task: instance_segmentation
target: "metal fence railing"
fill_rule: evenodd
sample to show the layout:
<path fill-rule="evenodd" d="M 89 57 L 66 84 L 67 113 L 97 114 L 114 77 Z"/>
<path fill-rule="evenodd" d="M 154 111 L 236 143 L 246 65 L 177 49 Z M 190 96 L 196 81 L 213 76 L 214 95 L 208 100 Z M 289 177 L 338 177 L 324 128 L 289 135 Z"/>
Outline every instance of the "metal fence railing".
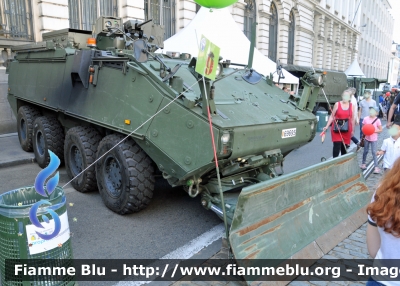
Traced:
<path fill-rule="evenodd" d="M 118 16 L 118 0 L 68 0 L 69 12 L 69 24 L 70 28 L 85 30 L 91 31 L 96 20 L 100 16 Z"/>
<path fill-rule="evenodd" d="M 34 40 L 33 26 L 32 19 L 32 4 L 30 0 L 0 0 L 0 39 L 8 39 L 30 41 Z"/>

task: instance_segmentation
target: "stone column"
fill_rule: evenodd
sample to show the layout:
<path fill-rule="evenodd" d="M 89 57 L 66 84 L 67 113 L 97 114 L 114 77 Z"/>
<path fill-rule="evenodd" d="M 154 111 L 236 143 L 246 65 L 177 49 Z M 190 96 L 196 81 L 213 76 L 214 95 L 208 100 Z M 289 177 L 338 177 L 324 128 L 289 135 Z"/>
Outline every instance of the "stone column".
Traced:
<path fill-rule="evenodd" d="M 324 52 L 325 32 L 325 16 L 320 14 L 316 15 L 315 19 L 316 31 L 315 30 L 316 38 L 315 49 L 314 53 L 314 57 L 316 57 L 315 61 L 315 66 L 318 68 L 322 68 L 324 59 L 323 58 Z"/>
<path fill-rule="evenodd" d="M 144 10 L 144 2 L 143 0 L 139 1 L 123 0 L 119 0 L 119 15 L 123 18 L 123 22 L 130 19 L 134 19 L 143 20 L 145 19 Z"/>
<path fill-rule="evenodd" d="M 353 42 L 353 34 L 350 32 L 348 32 L 348 39 L 347 50 L 347 54 L 346 69 L 352 62 L 352 52 L 353 46 L 352 48 Z"/>
<path fill-rule="evenodd" d="M 0 50 L 1 54 L 0 52 L 0 67 L 3 67 L 3 65 L 6 61 L 7 62 L 8 57 L 7 48 L 3 48 L 5 49 Z"/>
<path fill-rule="evenodd" d="M 38 0 L 33 0 L 32 10 L 34 27 L 35 41 L 42 41 L 42 35 L 43 33 L 70 27 L 69 26 L 69 21 L 68 0 L 49 0 L 45 2 Z"/>
<path fill-rule="evenodd" d="M 243 31 L 244 25 L 244 19 L 245 7 L 245 3 L 238 2 L 231 6 L 232 8 L 232 16 L 242 31 Z"/>
<path fill-rule="evenodd" d="M 325 36 L 326 34 L 325 41 L 326 39 L 325 50 L 324 63 L 323 68 L 328 69 L 332 69 L 333 48 L 334 47 L 333 36 L 333 21 L 331 20 L 327 20 L 325 24 L 325 30 L 326 28 Z"/>
<path fill-rule="evenodd" d="M 178 27 L 177 33 L 181 29 L 185 28 L 196 15 L 196 5 L 194 1 L 185 0 L 183 1 L 175 1 L 175 5 L 178 6 L 176 11 L 177 13 L 175 18 L 178 23 L 177 27 Z"/>
<path fill-rule="evenodd" d="M 341 29 L 340 25 L 336 24 L 334 24 L 334 35 L 333 42 L 334 40 L 333 53 L 333 69 L 335 70 L 339 70 L 340 49 L 340 43 Z"/>
<path fill-rule="evenodd" d="M 352 47 L 353 49 L 353 53 L 351 62 L 355 61 L 354 60 L 354 59 L 358 59 L 358 50 L 359 46 L 358 48 L 359 40 L 359 35 L 355 34 L 353 36 L 353 43 Z"/>
<path fill-rule="evenodd" d="M 342 28 L 341 31 L 342 38 L 341 45 L 341 53 L 340 58 L 339 69 L 343 71 L 347 69 L 346 63 L 347 59 L 346 55 L 347 49 L 347 33 L 346 28 Z"/>
<path fill-rule="evenodd" d="M 270 14 L 264 11 L 258 11 L 258 20 L 257 43 L 257 47 L 258 49 L 263 55 L 268 56 L 269 33 L 269 24 Z"/>
<path fill-rule="evenodd" d="M 277 55 L 277 59 L 279 59 L 282 64 L 286 64 L 287 63 L 288 55 L 288 44 L 289 28 L 290 22 L 287 20 L 283 18 L 282 17 L 279 21 L 278 44 Z"/>

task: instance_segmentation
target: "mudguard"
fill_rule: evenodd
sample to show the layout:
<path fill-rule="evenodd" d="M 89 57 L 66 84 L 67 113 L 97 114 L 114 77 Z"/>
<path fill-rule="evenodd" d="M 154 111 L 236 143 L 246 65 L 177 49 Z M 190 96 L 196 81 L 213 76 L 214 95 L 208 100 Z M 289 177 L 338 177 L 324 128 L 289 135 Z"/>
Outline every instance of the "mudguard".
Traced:
<path fill-rule="evenodd" d="M 371 195 L 358 165 L 356 153 L 352 153 L 264 182 L 244 188 L 240 194 L 231 227 L 229 237 L 232 250 L 236 259 L 276 259 L 299 258 L 318 258 L 331 249 L 345 237 L 338 235 L 329 235 L 330 247 L 324 246 L 317 247 L 319 252 L 324 252 L 317 255 L 295 255 L 308 246 L 318 243 L 317 239 L 349 217 L 354 215 L 370 201 Z M 364 217 L 366 222 L 366 213 L 358 212 L 359 220 Z M 350 221 L 354 230 L 359 227 Z M 339 232 L 346 234 L 342 227 Z"/>

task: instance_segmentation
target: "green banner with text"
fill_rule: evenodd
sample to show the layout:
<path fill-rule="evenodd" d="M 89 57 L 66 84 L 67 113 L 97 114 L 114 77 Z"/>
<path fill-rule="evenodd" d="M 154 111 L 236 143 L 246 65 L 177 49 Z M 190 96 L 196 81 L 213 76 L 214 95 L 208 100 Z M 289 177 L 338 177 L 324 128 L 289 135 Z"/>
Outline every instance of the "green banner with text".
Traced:
<path fill-rule="evenodd" d="M 218 67 L 220 48 L 214 44 L 202 35 L 201 38 L 199 48 L 199 52 L 197 60 L 196 67 L 195 71 L 200 74 L 209 79 L 214 80 L 216 76 L 216 72 Z"/>

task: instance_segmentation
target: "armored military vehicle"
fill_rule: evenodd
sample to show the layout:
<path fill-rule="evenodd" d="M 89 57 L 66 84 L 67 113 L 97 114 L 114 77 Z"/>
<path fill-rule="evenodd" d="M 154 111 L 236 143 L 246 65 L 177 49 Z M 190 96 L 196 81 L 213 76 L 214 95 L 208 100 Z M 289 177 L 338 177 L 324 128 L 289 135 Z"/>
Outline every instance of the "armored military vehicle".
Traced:
<path fill-rule="evenodd" d="M 288 175 L 283 175 L 283 160 L 291 151 L 313 140 L 316 133 L 316 118 L 312 113 L 325 77 L 322 73 L 307 71 L 301 79 L 303 88 L 301 95 L 292 96 L 275 87 L 271 77 L 264 78 L 251 67 L 251 55 L 247 67 L 231 64 L 229 60 L 219 59 L 216 80 L 207 80 L 195 71 L 197 58 L 187 54 L 164 55 L 154 53 L 158 48 L 152 35 L 144 34 L 142 27 L 147 23 L 131 20 L 124 22 L 118 17 L 100 17 L 96 24 L 96 37 L 89 31 L 66 29 L 43 34 L 44 42 L 13 48 L 18 53 L 8 67 L 9 77 L 8 100 L 17 117 L 18 133 L 21 146 L 25 151 L 34 151 L 37 163 L 44 168 L 49 162 L 48 149 L 63 160 L 72 185 L 77 191 L 86 192 L 98 189 L 106 206 L 118 214 L 127 214 L 141 210 L 150 203 L 153 193 L 155 172 L 159 172 L 173 186 L 183 186 L 191 197 L 199 197 L 201 204 L 223 218 L 229 226 L 229 239 L 236 258 L 286 258 L 305 249 L 319 237 L 327 234 L 332 227 L 347 218 L 351 219 L 369 200 L 366 186 L 353 153 Z M 359 221 L 348 225 L 356 226 Z"/>
<path fill-rule="evenodd" d="M 315 69 L 317 72 L 322 73 L 326 71 L 324 93 L 321 89 L 317 98 L 316 104 L 312 113 L 316 113 L 317 110 L 326 111 L 330 111 L 331 107 L 337 102 L 341 100 L 341 96 L 343 92 L 348 86 L 347 75 L 343 72 L 333 71 L 327 70 Z M 289 65 L 283 65 L 285 69 L 294 75 L 298 77 L 303 77 L 306 73 L 310 71 L 314 71 L 314 68 L 312 67 L 293 65 L 287 64 Z M 301 83 L 299 87 L 299 92 L 302 92 L 303 86 Z"/>
<path fill-rule="evenodd" d="M 386 79 L 369 78 L 355 77 L 349 77 L 348 80 L 348 85 L 352 87 L 355 87 L 357 90 L 356 96 L 358 100 L 361 100 L 365 91 L 366 90 L 370 90 L 373 96 L 373 100 L 377 100 L 382 91 L 379 91 L 379 86 L 387 81 Z"/>

